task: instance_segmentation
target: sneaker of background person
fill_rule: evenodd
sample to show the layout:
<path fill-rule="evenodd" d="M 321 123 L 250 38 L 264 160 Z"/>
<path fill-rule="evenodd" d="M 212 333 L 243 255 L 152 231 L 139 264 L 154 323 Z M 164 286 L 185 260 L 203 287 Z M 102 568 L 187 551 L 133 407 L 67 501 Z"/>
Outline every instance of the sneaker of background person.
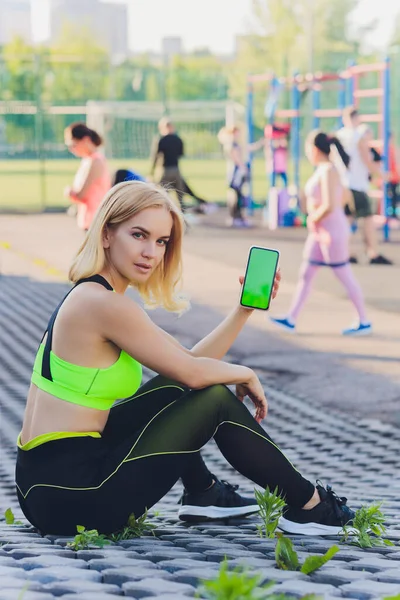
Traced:
<path fill-rule="evenodd" d="M 244 228 L 248 226 L 246 221 L 244 219 L 238 218 L 234 218 L 231 222 L 231 227 L 236 228 Z"/>
<path fill-rule="evenodd" d="M 293 333 L 295 332 L 295 324 L 287 318 L 281 318 L 281 319 L 270 317 L 270 321 L 277 326 L 284 330 L 288 332 Z"/>
<path fill-rule="evenodd" d="M 372 324 L 370 323 L 360 323 L 348 328 L 343 330 L 342 334 L 345 336 L 357 336 L 370 335 L 372 332 Z"/>
<path fill-rule="evenodd" d="M 216 203 L 209 202 L 205 203 L 198 207 L 201 209 L 202 214 L 208 215 L 211 214 L 215 213 L 218 209 L 219 207 L 217 203 Z"/>
<path fill-rule="evenodd" d="M 310 510 L 288 507 L 279 521 L 279 528 L 285 532 L 294 534 L 311 535 L 339 535 L 345 525 L 351 525 L 355 514 L 346 504 L 348 499 L 337 496 L 330 486 L 323 487 L 321 483 L 317 481 L 316 488 L 319 494 L 321 501 L 317 506 Z"/>
<path fill-rule="evenodd" d="M 389 265 L 391 265 L 394 263 L 393 262 L 382 255 L 379 255 L 375 257 L 371 259 L 370 258 L 369 264 Z"/>
<path fill-rule="evenodd" d="M 358 264 L 358 259 L 354 256 L 350 256 L 349 261 L 352 264 Z"/>
<path fill-rule="evenodd" d="M 243 497 L 237 493 L 238 485 L 232 485 L 225 481 L 219 480 L 213 475 L 214 483 L 210 488 L 202 492 L 192 493 L 185 490 L 180 500 L 181 504 L 178 513 L 179 518 L 184 521 L 196 522 L 237 517 L 243 517 L 255 513 L 259 511 L 259 507 L 254 497 L 250 498 Z"/>

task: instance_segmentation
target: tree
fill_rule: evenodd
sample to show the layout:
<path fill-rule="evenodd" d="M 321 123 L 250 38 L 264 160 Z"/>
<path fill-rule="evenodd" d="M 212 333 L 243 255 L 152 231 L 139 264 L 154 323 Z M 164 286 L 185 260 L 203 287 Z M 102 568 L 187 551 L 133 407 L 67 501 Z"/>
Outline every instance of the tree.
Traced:
<path fill-rule="evenodd" d="M 253 13 L 254 21 L 251 33 L 243 38 L 238 58 L 238 68 L 231 80 L 233 96 L 239 98 L 239 92 L 241 88 L 243 97 L 244 81 L 246 72 L 264 72 L 271 71 L 280 76 L 292 75 L 294 71 L 305 72 L 312 70 L 336 71 L 345 67 L 347 61 L 360 46 L 356 42 L 360 32 L 349 32 L 349 17 L 358 4 L 359 0 L 299 0 L 253 0 Z"/>
<path fill-rule="evenodd" d="M 204 51 L 185 56 L 180 56 L 174 57 L 171 63 L 167 68 L 167 95 L 170 100 L 219 100 L 227 98 L 228 82 L 222 63 L 216 57 Z"/>
<path fill-rule="evenodd" d="M 35 100 L 36 94 L 36 84 L 37 76 L 34 51 L 32 46 L 27 44 L 22 38 L 15 36 L 10 42 L 3 47 L 3 54 L 2 58 L 4 62 L 5 73 L 1 91 L 1 98 L 5 100 Z"/>
<path fill-rule="evenodd" d="M 107 50 L 98 44 L 89 27 L 78 28 L 70 23 L 65 21 L 59 38 L 50 51 L 49 64 L 49 71 L 52 75 L 47 91 L 49 98 L 54 102 L 62 103 L 79 102 L 85 102 L 89 99 L 106 99 L 113 95 L 113 91 L 110 87 L 110 62 Z"/>

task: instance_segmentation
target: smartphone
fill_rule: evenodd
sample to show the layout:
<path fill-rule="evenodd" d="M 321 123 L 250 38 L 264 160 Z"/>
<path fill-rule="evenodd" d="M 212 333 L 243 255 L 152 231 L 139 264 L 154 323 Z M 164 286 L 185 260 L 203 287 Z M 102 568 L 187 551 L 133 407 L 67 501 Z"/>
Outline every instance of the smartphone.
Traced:
<path fill-rule="evenodd" d="M 269 310 L 275 276 L 278 267 L 279 255 L 278 250 L 255 246 L 251 246 L 249 252 L 245 276 L 240 299 L 240 304 L 245 307 L 263 310 Z"/>

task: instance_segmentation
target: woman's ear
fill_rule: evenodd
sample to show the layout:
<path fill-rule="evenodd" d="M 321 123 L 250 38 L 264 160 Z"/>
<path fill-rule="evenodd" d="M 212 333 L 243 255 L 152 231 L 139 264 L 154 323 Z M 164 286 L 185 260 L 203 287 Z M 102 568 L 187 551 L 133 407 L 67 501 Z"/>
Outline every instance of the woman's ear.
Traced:
<path fill-rule="evenodd" d="M 110 241 L 111 233 L 107 225 L 106 224 L 103 230 L 102 239 L 103 248 L 106 249 L 110 248 Z"/>

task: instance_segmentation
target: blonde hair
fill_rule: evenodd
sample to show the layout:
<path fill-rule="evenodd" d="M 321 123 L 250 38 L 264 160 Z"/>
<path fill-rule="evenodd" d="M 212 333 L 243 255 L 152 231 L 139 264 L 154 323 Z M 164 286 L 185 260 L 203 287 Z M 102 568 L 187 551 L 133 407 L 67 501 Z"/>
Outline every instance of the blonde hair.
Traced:
<path fill-rule="evenodd" d="M 163 260 L 154 271 L 146 283 L 129 283 L 138 290 L 148 308 L 162 306 L 167 310 L 180 313 L 188 307 L 188 301 L 179 295 L 179 290 L 182 279 L 182 241 L 184 229 L 184 222 L 182 214 L 179 209 L 164 190 L 152 184 L 135 181 L 128 181 L 116 185 L 106 194 L 95 215 L 86 237 L 73 260 L 69 273 L 69 279 L 75 283 L 79 280 L 99 273 L 107 263 L 107 257 L 103 244 L 104 231 L 106 227 L 117 227 L 141 211 L 150 208 L 165 208 L 171 213 L 173 224 L 170 237 Z"/>

